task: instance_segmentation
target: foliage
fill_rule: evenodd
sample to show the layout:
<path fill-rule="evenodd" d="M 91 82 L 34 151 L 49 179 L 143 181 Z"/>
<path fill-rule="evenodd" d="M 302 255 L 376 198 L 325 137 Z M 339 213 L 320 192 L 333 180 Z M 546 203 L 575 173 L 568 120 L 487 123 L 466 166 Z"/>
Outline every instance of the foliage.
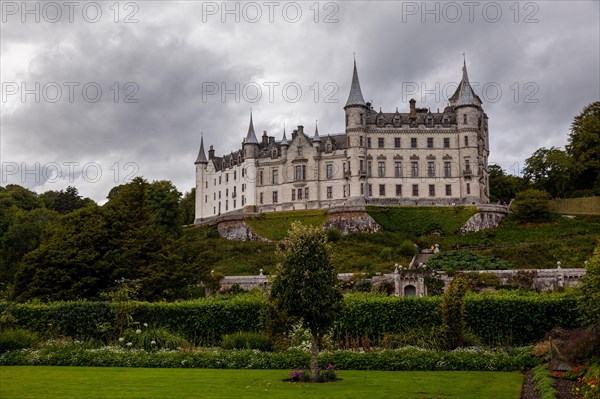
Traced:
<path fill-rule="evenodd" d="M 408 256 L 412 256 L 416 255 L 418 251 L 416 246 L 413 242 L 408 240 L 404 240 L 401 244 L 398 249 L 398 253 L 402 255 Z"/>
<path fill-rule="evenodd" d="M 326 230 L 327 240 L 329 242 L 334 243 L 332 242 L 337 242 L 340 240 L 341 236 L 340 231 L 334 228 L 330 228 Z"/>
<path fill-rule="evenodd" d="M 440 309 L 442 316 L 442 326 L 441 330 L 447 349 L 455 349 L 464 345 L 465 325 L 465 297 L 468 290 L 468 283 L 462 275 L 457 275 L 452 281 L 442 297 L 442 301 Z"/>
<path fill-rule="evenodd" d="M 474 253 L 462 251 L 449 251 L 447 252 L 440 252 L 434 255 L 429 259 L 427 264 L 428 268 L 440 271 L 452 272 L 459 271 L 484 270 L 500 270 L 513 269 L 515 266 L 497 257 L 482 256 Z"/>
<path fill-rule="evenodd" d="M 444 290 L 444 281 L 440 278 L 434 273 L 427 273 L 424 277 L 424 281 L 427 292 L 428 295 L 437 296 L 442 295 Z"/>
<path fill-rule="evenodd" d="M 549 198 L 547 192 L 538 190 L 530 189 L 517 194 L 512 206 L 515 217 L 518 221 L 525 223 L 532 222 L 546 222 L 550 220 L 552 216 L 549 206 Z"/>
<path fill-rule="evenodd" d="M 528 183 L 523 177 L 507 174 L 505 173 L 499 165 L 489 165 L 489 179 L 490 201 L 493 202 L 502 202 L 508 204 L 515 196 L 519 192 L 526 190 L 528 187 Z"/>
<path fill-rule="evenodd" d="M 585 107 L 580 114 L 574 118 L 569 136 L 569 142 L 566 148 L 567 154 L 572 158 L 574 166 L 575 184 L 577 190 L 588 190 L 596 195 L 600 195 L 600 101 L 597 101 Z"/>
<path fill-rule="evenodd" d="M 545 364 L 541 364 L 533 368 L 533 375 L 532 379 L 536 385 L 535 389 L 540 393 L 542 399 L 556 399 L 557 392 L 554 387 L 554 382 L 550 376 L 550 372 Z"/>
<path fill-rule="evenodd" d="M 600 329 L 600 245 L 595 250 L 594 254 L 586 264 L 586 273 L 581 280 L 579 291 L 579 310 L 582 316 L 582 320 L 586 325 L 595 326 Z"/>
<path fill-rule="evenodd" d="M 185 193 L 179 202 L 179 207 L 181 216 L 181 220 L 184 225 L 189 225 L 194 223 L 195 217 L 195 207 L 196 191 L 195 187 L 190 190 L 190 191 Z"/>
<path fill-rule="evenodd" d="M 36 333 L 23 329 L 5 329 L 0 331 L 0 353 L 22 349 L 31 347 L 40 340 L 39 339 Z"/>
<path fill-rule="evenodd" d="M 272 343 L 266 335 L 260 333 L 246 332 L 239 332 L 237 333 L 224 335 L 222 340 L 221 347 L 225 349 L 251 349 L 263 351 L 272 351 Z"/>
<path fill-rule="evenodd" d="M 332 325 L 338 315 L 342 302 L 342 295 L 336 273 L 331 262 L 326 236 L 318 227 L 305 226 L 298 222 L 293 222 L 287 237 L 278 248 L 278 253 L 281 261 L 271 288 L 271 298 L 277 307 L 289 316 L 299 318 L 303 325 L 311 331 L 312 339 L 311 360 L 312 380 L 316 381 L 318 374 L 317 354 L 319 338 L 323 336 Z"/>
<path fill-rule="evenodd" d="M 165 349 L 175 350 L 179 348 L 189 348 L 190 346 L 189 342 L 183 338 L 171 332 L 165 328 L 149 328 L 147 323 L 142 324 L 144 325 L 138 324 L 135 329 L 133 328 L 129 328 L 123 332 L 122 337 L 119 337 L 118 341 L 120 346 L 127 349 L 143 349 L 147 351 L 153 351 Z"/>
<path fill-rule="evenodd" d="M 260 217 L 247 219 L 246 222 L 252 229 L 256 233 L 262 237 L 272 240 L 280 240 L 284 239 L 292 227 L 293 221 L 298 221 L 308 226 L 319 227 L 323 226 L 327 218 L 327 212 L 323 210 L 305 210 L 299 211 L 264 213 Z"/>
<path fill-rule="evenodd" d="M 464 225 L 465 222 L 477 211 L 477 207 L 426 207 L 422 206 L 416 207 L 387 207 L 367 206 L 366 211 L 373 219 L 387 231 L 398 232 L 415 235 L 424 235 L 439 230 L 445 235 L 449 235 L 453 234 Z"/>
<path fill-rule="evenodd" d="M 60 214 L 66 214 L 91 205 L 96 205 L 94 201 L 89 198 L 84 198 L 79 195 L 77 188 L 70 186 L 64 190 L 56 191 L 47 191 L 39 195 L 39 197 L 43 202 L 46 208 L 57 212 Z"/>
<path fill-rule="evenodd" d="M 330 364 L 324 369 L 319 369 L 317 378 L 315 379 L 319 382 L 331 382 L 336 380 L 336 374 L 334 366 Z M 310 371 L 306 372 L 301 369 L 290 370 L 290 381 L 295 383 L 300 382 L 307 382 L 313 378 Z"/>
<path fill-rule="evenodd" d="M 549 148 L 541 148 L 535 151 L 530 157 L 525 160 L 524 177 L 530 183 L 533 188 L 548 192 L 552 198 L 567 196 L 573 190 L 571 177 L 573 169 L 573 160 L 568 156 L 566 152 L 554 147 Z"/>

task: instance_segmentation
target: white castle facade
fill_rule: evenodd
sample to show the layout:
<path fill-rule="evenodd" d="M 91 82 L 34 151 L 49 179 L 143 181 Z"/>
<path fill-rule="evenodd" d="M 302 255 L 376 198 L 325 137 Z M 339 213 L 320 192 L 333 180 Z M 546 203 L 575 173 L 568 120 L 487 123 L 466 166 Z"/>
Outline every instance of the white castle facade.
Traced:
<path fill-rule="evenodd" d="M 303 126 L 298 126 L 287 139 L 285 130 L 280 141 L 263 133 L 261 140 L 257 139 L 251 114 L 249 127 L 241 149 L 223 156 L 216 156 L 212 145 L 206 155 L 202 138 L 196 163 L 196 182 L 195 223 L 210 221 L 227 214 L 285 211 L 363 205 L 458 205 L 481 204 L 489 202 L 488 165 L 489 145 L 488 118 L 482 108 L 482 103 L 470 85 L 465 62 L 461 82 L 443 112 L 433 113 L 425 108 L 415 108 L 415 99 L 411 99 L 408 113 L 375 111 L 372 105 L 364 101 L 355 62 L 350 93 L 345 108 L 345 133 L 320 135 L 317 126 L 313 135 L 306 134 Z"/>

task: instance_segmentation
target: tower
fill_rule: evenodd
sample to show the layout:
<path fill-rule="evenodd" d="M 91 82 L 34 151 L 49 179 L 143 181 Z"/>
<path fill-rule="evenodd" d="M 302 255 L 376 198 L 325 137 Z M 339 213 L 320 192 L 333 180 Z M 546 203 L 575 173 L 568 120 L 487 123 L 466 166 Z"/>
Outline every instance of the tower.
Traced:
<path fill-rule="evenodd" d="M 253 123 L 252 111 L 250 114 L 250 119 L 249 126 L 247 134 L 243 143 L 244 158 L 249 159 L 253 159 L 257 157 L 259 148 L 259 143 L 256 136 Z"/>
<path fill-rule="evenodd" d="M 365 163 L 366 153 L 366 139 L 367 113 L 369 108 L 366 104 L 360 86 L 356 64 L 356 60 L 354 60 L 354 64 L 352 80 L 349 96 L 346 104 L 344 108 L 346 121 L 345 125 L 345 129 L 348 145 L 347 161 L 344 169 L 347 185 L 347 195 L 350 199 L 349 203 L 354 203 L 359 204 L 364 203 L 364 198 L 361 194 L 361 175 L 360 165 Z"/>
<path fill-rule="evenodd" d="M 203 136 L 201 136 L 201 140 L 199 152 L 197 158 L 195 162 L 196 170 L 196 185 L 195 208 L 195 219 L 201 219 L 204 212 L 204 203 L 203 199 L 205 194 L 204 193 L 205 184 L 207 177 L 207 167 L 208 161 L 206 157 L 204 147 L 203 140 Z"/>

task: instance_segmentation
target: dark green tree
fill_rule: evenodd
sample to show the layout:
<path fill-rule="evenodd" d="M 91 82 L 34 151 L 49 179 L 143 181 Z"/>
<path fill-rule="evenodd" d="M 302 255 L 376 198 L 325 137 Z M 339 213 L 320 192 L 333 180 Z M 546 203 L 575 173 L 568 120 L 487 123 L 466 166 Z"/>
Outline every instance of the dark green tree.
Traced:
<path fill-rule="evenodd" d="M 546 222 L 552 218 L 552 213 L 550 210 L 548 201 L 550 199 L 547 192 L 540 190 L 530 189 L 517 194 L 515 200 L 512 205 L 513 212 L 516 219 L 521 222 Z"/>
<path fill-rule="evenodd" d="M 579 307 L 584 324 L 594 327 L 600 331 L 600 245 L 595 250 L 593 255 L 588 261 L 586 265 L 586 273 L 581 280 L 579 300 Z"/>
<path fill-rule="evenodd" d="M 298 222 L 293 222 L 287 237 L 281 242 L 278 252 L 281 262 L 278 266 L 271 292 L 271 298 L 277 308 L 289 316 L 298 318 L 311 334 L 311 379 L 316 382 L 318 378 L 318 344 L 320 339 L 332 325 L 342 306 L 342 294 L 335 270 L 332 264 L 325 232 L 317 227 L 305 226 Z"/>
<path fill-rule="evenodd" d="M 552 146 L 550 149 L 544 148 L 537 149 L 525 162 L 524 177 L 531 184 L 533 188 L 546 191 L 553 198 L 569 196 L 573 189 L 572 184 L 573 164 L 572 159 L 568 156 L 566 152 Z"/>
<path fill-rule="evenodd" d="M 183 224 L 186 225 L 193 224 L 195 219 L 195 198 L 196 190 L 197 189 L 193 188 L 184 195 L 180 202 L 180 209 L 181 211 Z"/>
<path fill-rule="evenodd" d="M 569 136 L 569 142 L 566 148 L 567 154 L 572 158 L 574 165 L 574 179 L 576 189 L 580 190 L 584 193 L 595 195 L 600 195 L 600 100 L 586 106 L 580 114 L 574 118 Z"/>
<path fill-rule="evenodd" d="M 524 178 L 512 175 L 506 174 L 502 168 L 498 165 L 489 165 L 489 172 L 490 198 L 491 202 L 504 202 L 508 204 L 515 197 L 516 193 L 523 191 L 527 188 L 528 184 Z"/>
<path fill-rule="evenodd" d="M 448 349 L 455 349 L 464 345 L 465 323 L 465 297 L 468 290 L 468 281 L 461 275 L 456 275 L 452 281 L 443 296 L 441 307 L 442 321 L 442 334 Z"/>

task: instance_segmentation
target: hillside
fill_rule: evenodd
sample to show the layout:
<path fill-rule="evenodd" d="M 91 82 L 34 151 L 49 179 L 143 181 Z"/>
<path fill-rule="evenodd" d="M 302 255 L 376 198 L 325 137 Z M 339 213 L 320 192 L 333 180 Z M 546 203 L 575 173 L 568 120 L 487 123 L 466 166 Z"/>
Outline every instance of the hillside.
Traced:
<path fill-rule="evenodd" d="M 554 268 L 557 261 L 561 261 L 562 267 L 582 267 L 584 261 L 591 256 L 593 249 L 600 237 L 600 217 L 590 216 L 579 216 L 574 219 L 558 218 L 549 223 L 520 225 L 509 216 L 499 227 L 482 232 L 463 235 L 457 234 L 457 229 L 477 210 L 471 207 L 368 207 L 367 212 L 384 228 L 384 232 L 373 234 L 355 234 L 340 237 L 332 243 L 334 264 L 339 272 L 391 272 L 395 263 L 407 265 L 412 257 L 401 254 L 399 248 L 404 241 L 409 240 L 421 246 L 429 246 L 436 243 L 440 245 L 442 252 L 454 248 L 487 256 L 496 256 L 509 262 L 517 268 Z M 276 261 L 276 242 L 235 242 L 221 239 L 214 228 L 189 228 L 185 233 L 187 238 L 192 240 L 214 270 L 229 275 L 257 274 L 261 268 L 268 274 L 274 269 Z M 299 220 L 314 225 L 323 225 L 327 215 L 321 211 L 299 211 L 265 215 L 247 222 L 256 232 L 274 240 L 282 238 L 293 220 Z"/>

